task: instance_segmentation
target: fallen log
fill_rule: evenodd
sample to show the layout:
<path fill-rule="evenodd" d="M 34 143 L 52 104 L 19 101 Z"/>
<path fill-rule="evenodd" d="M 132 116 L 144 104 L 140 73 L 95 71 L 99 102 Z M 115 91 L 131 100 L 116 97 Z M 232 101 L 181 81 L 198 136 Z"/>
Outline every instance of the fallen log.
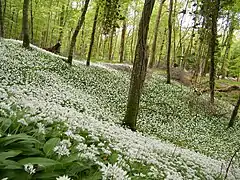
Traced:
<path fill-rule="evenodd" d="M 60 52 L 61 43 L 59 41 L 57 44 L 49 48 L 43 48 L 43 49 L 56 54 L 59 54 Z"/>
<path fill-rule="evenodd" d="M 234 86 L 230 86 L 226 88 L 219 89 L 215 89 L 215 91 L 220 92 L 226 92 L 239 91 L 240 93 L 240 86 L 232 85 Z M 199 90 L 197 89 L 193 90 L 198 94 L 200 94 L 205 93 L 210 91 L 209 87 L 208 89 Z"/>

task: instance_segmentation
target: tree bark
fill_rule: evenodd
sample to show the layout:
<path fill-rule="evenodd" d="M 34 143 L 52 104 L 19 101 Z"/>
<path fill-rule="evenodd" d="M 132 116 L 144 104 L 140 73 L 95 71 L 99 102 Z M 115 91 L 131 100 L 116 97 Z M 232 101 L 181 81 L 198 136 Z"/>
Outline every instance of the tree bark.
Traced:
<path fill-rule="evenodd" d="M 115 29 L 114 27 L 111 31 L 110 37 L 110 41 L 109 44 L 110 42 L 109 47 L 108 60 L 110 60 L 111 62 L 112 58 L 113 44 L 113 38 Z"/>
<path fill-rule="evenodd" d="M 85 19 L 85 16 L 87 11 L 88 5 L 90 0 L 86 0 L 83 8 L 81 17 L 79 19 L 78 24 L 75 30 L 71 40 L 71 43 L 69 51 L 68 60 L 67 62 L 71 65 L 72 65 L 73 53 L 74 48 L 76 44 L 76 40 L 79 32 L 82 26 Z"/>
<path fill-rule="evenodd" d="M 173 4 L 173 0 L 170 0 L 169 5 L 169 11 L 168 26 L 168 40 L 167 55 L 167 84 L 170 84 L 171 82 L 170 77 L 171 79 L 170 74 L 170 63 L 171 51 L 171 47 L 172 31 L 172 16 Z"/>
<path fill-rule="evenodd" d="M 34 39 L 34 23 L 33 10 L 33 0 L 31 0 L 30 12 L 31 18 L 31 43 L 33 43 Z"/>
<path fill-rule="evenodd" d="M 233 126 L 235 122 L 235 120 L 237 116 L 240 104 L 240 93 L 238 99 L 236 106 L 235 104 L 235 106 L 231 116 L 231 118 L 228 125 L 228 128 L 233 127 Z"/>
<path fill-rule="evenodd" d="M 97 5 L 94 19 L 92 31 L 91 38 L 91 40 L 89 48 L 87 60 L 86 65 L 89 66 L 90 64 L 91 55 L 94 42 L 96 29 L 97 22 L 98 18 L 99 10 L 99 5 Z"/>
<path fill-rule="evenodd" d="M 211 104 L 214 104 L 214 99 L 215 77 L 215 51 L 216 47 L 217 33 L 217 24 L 218 16 L 220 5 L 220 0 L 213 0 L 212 13 L 213 11 L 212 15 L 211 32 L 212 36 L 211 41 L 211 43 L 209 43 L 210 47 L 210 77 L 209 81 L 210 91 L 210 100 Z"/>
<path fill-rule="evenodd" d="M 126 29 L 127 28 L 126 24 L 126 20 L 124 18 L 123 23 L 122 31 L 121 38 L 120 51 L 119 55 L 120 53 L 120 61 L 119 59 L 120 63 L 123 63 L 124 59 L 124 47 L 125 43 Z"/>
<path fill-rule="evenodd" d="M 25 48 L 29 48 L 30 46 L 29 34 L 28 25 L 28 12 L 29 4 L 29 0 L 24 0 L 23 7 L 23 17 L 22 24 L 23 40 L 23 45 Z"/>
<path fill-rule="evenodd" d="M 3 11 L 2 6 L 2 0 L 0 0 L 0 37 L 4 37 L 4 24 L 3 13 L 2 9 Z"/>
<path fill-rule="evenodd" d="M 158 16 L 157 14 L 156 22 L 154 30 L 154 38 L 152 44 L 152 50 L 149 66 L 149 68 L 152 68 L 155 62 L 156 51 L 156 47 L 157 41 L 158 33 L 160 22 L 162 11 L 163 5 L 165 1 L 166 0 L 161 0 L 158 11 Z"/>
<path fill-rule="evenodd" d="M 147 69 L 148 59 L 147 44 L 147 40 L 149 25 L 150 19 L 155 1 L 156 0 L 145 0 L 144 6 L 141 19 L 139 24 L 138 37 L 133 67 L 131 78 L 130 87 L 128 97 L 127 108 L 125 116 L 123 122 L 123 124 L 133 130 L 136 130 L 136 122 L 139 109 L 139 104 L 142 91 L 143 85 L 145 78 Z"/>

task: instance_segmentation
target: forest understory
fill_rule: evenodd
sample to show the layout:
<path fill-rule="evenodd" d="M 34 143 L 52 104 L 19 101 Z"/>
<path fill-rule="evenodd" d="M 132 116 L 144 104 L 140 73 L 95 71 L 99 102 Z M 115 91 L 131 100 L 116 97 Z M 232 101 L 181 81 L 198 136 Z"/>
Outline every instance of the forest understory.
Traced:
<path fill-rule="evenodd" d="M 0 66 L 1 81 L 0 90 L 0 114 L 1 128 L 0 178 L 16 179 L 20 176 L 24 179 L 54 179 L 58 177 L 76 179 L 212 179 L 240 179 L 240 159 L 239 152 L 240 122 L 239 116 L 233 128 L 227 128 L 233 106 L 228 102 L 216 99 L 216 106 L 209 105 L 208 94 L 198 95 L 190 88 L 175 81 L 171 84 L 165 84 L 166 78 L 157 71 L 152 74 L 146 82 L 140 106 L 139 119 L 137 123 L 138 131 L 134 132 L 121 126 L 121 122 L 124 116 L 130 72 L 118 70 L 105 63 L 93 63 L 91 67 L 86 67 L 82 61 L 74 60 L 72 68 L 63 61 L 64 57 L 53 54 L 34 46 L 29 50 L 22 48 L 21 41 L 1 39 L 0 44 L 0 53 L 1 57 Z"/>

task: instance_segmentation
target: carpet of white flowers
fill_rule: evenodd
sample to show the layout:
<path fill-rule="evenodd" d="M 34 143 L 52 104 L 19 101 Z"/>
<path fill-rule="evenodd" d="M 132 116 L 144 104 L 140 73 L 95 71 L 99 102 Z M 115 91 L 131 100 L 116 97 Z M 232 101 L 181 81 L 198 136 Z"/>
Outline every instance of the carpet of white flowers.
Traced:
<path fill-rule="evenodd" d="M 94 64 L 90 67 L 86 67 L 80 62 L 75 61 L 74 66 L 70 67 L 64 62 L 62 57 L 47 52 L 34 47 L 30 50 L 23 49 L 18 41 L 0 39 L 0 117 L 9 118 L 14 121 L 17 130 L 12 130 L 2 125 L 0 142 L 7 142 L 0 148 L 7 148 L 9 154 L 9 138 L 18 136 L 18 132 L 35 137 L 39 141 L 43 142 L 39 149 L 43 151 L 43 156 L 36 158 L 27 158 L 19 160 L 10 166 L 4 166 L 1 157 L 4 152 L 0 152 L 0 169 L 5 169 L 17 167 L 17 172 L 24 171 L 28 179 L 57 179 L 61 180 L 74 179 L 84 176 L 85 179 L 114 179 L 118 180 L 133 179 L 224 179 L 230 158 L 239 147 L 240 143 L 240 133 L 239 122 L 234 128 L 226 130 L 226 126 L 232 106 L 218 101 L 219 106 L 212 110 L 206 103 L 207 97 L 197 96 L 191 90 L 176 83 L 172 85 L 165 85 L 165 77 L 155 74 L 148 80 L 143 93 L 138 121 L 138 132 L 133 132 L 120 126 L 125 111 L 129 81 L 129 73 L 115 70 L 103 64 Z M 240 179 L 239 156 L 237 153 L 227 173 L 227 179 Z M 58 172 L 59 163 L 67 167 L 70 171 L 63 171 L 60 167 Z M 0 171 L 0 178 L 12 178 L 6 174 L 2 175 Z M 21 152 L 14 152 L 17 157 Z"/>

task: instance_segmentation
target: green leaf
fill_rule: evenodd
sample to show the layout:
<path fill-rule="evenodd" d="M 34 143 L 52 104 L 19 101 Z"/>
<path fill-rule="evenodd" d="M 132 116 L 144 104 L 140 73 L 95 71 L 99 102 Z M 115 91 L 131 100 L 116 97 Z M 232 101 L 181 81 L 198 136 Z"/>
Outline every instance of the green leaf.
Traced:
<path fill-rule="evenodd" d="M 18 162 L 23 165 L 26 164 L 30 163 L 33 164 L 37 164 L 44 167 L 52 166 L 60 164 L 59 162 L 51 159 L 38 157 L 32 157 L 30 158 L 26 158 L 19 161 Z"/>
<path fill-rule="evenodd" d="M 61 173 L 53 172 L 42 172 L 42 173 L 35 176 L 33 176 L 37 179 L 41 179 L 39 180 L 44 179 L 53 179 L 51 178 L 57 179 L 55 178 L 61 175 L 62 175 L 62 171 Z"/>
<path fill-rule="evenodd" d="M 11 150 L 7 152 L 1 152 L 0 155 L 0 161 L 2 161 L 8 158 L 14 157 L 20 154 L 22 151 L 16 150 Z"/>
<path fill-rule="evenodd" d="M 71 163 L 75 161 L 79 160 L 79 156 L 78 153 L 74 153 L 76 154 L 72 154 L 68 157 L 64 157 L 61 162 L 64 163 Z"/>
<path fill-rule="evenodd" d="M 0 121 L 2 122 L 1 129 L 4 134 L 7 130 L 8 130 L 12 123 L 11 119 L 7 118 L 0 117 Z"/>
<path fill-rule="evenodd" d="M 26 142 L 35 144 L 36 143 L 41 143 L 34 138 L 33 137 L 26 134 L 16 134 L 18 135 L 13 135 L 5 137 L 0 139 L 0 145 L 2 146 L 6 146 L 13 143 L 17 141 L 26 141 Z"/>
<path fill-rule="evenodd" d="M 2 164 L 5 165 L 4 169 L 12 169 L 10 170 L 18 169 L 22 169 L 22 165 L 17 162 L 10 160 L 6 160 L 2 161 Z"/>
<path fill-rule="evenodd" d="M 112 164 L 116 163 L 117 162 L 118 154 L 119 153 L 114 152 L 114 154 L 113 152 L 109 158 L 109 162 Z"/>
<path fill-rule="evenodd" d="M 60 142 L 60 138 L 53 138 L 49 140 L 44 144 L 43 150 L 46 155 L 47 156 L 48 156 L 52 155 L 54 151 L 53 150 L 56 145 Z"/>

